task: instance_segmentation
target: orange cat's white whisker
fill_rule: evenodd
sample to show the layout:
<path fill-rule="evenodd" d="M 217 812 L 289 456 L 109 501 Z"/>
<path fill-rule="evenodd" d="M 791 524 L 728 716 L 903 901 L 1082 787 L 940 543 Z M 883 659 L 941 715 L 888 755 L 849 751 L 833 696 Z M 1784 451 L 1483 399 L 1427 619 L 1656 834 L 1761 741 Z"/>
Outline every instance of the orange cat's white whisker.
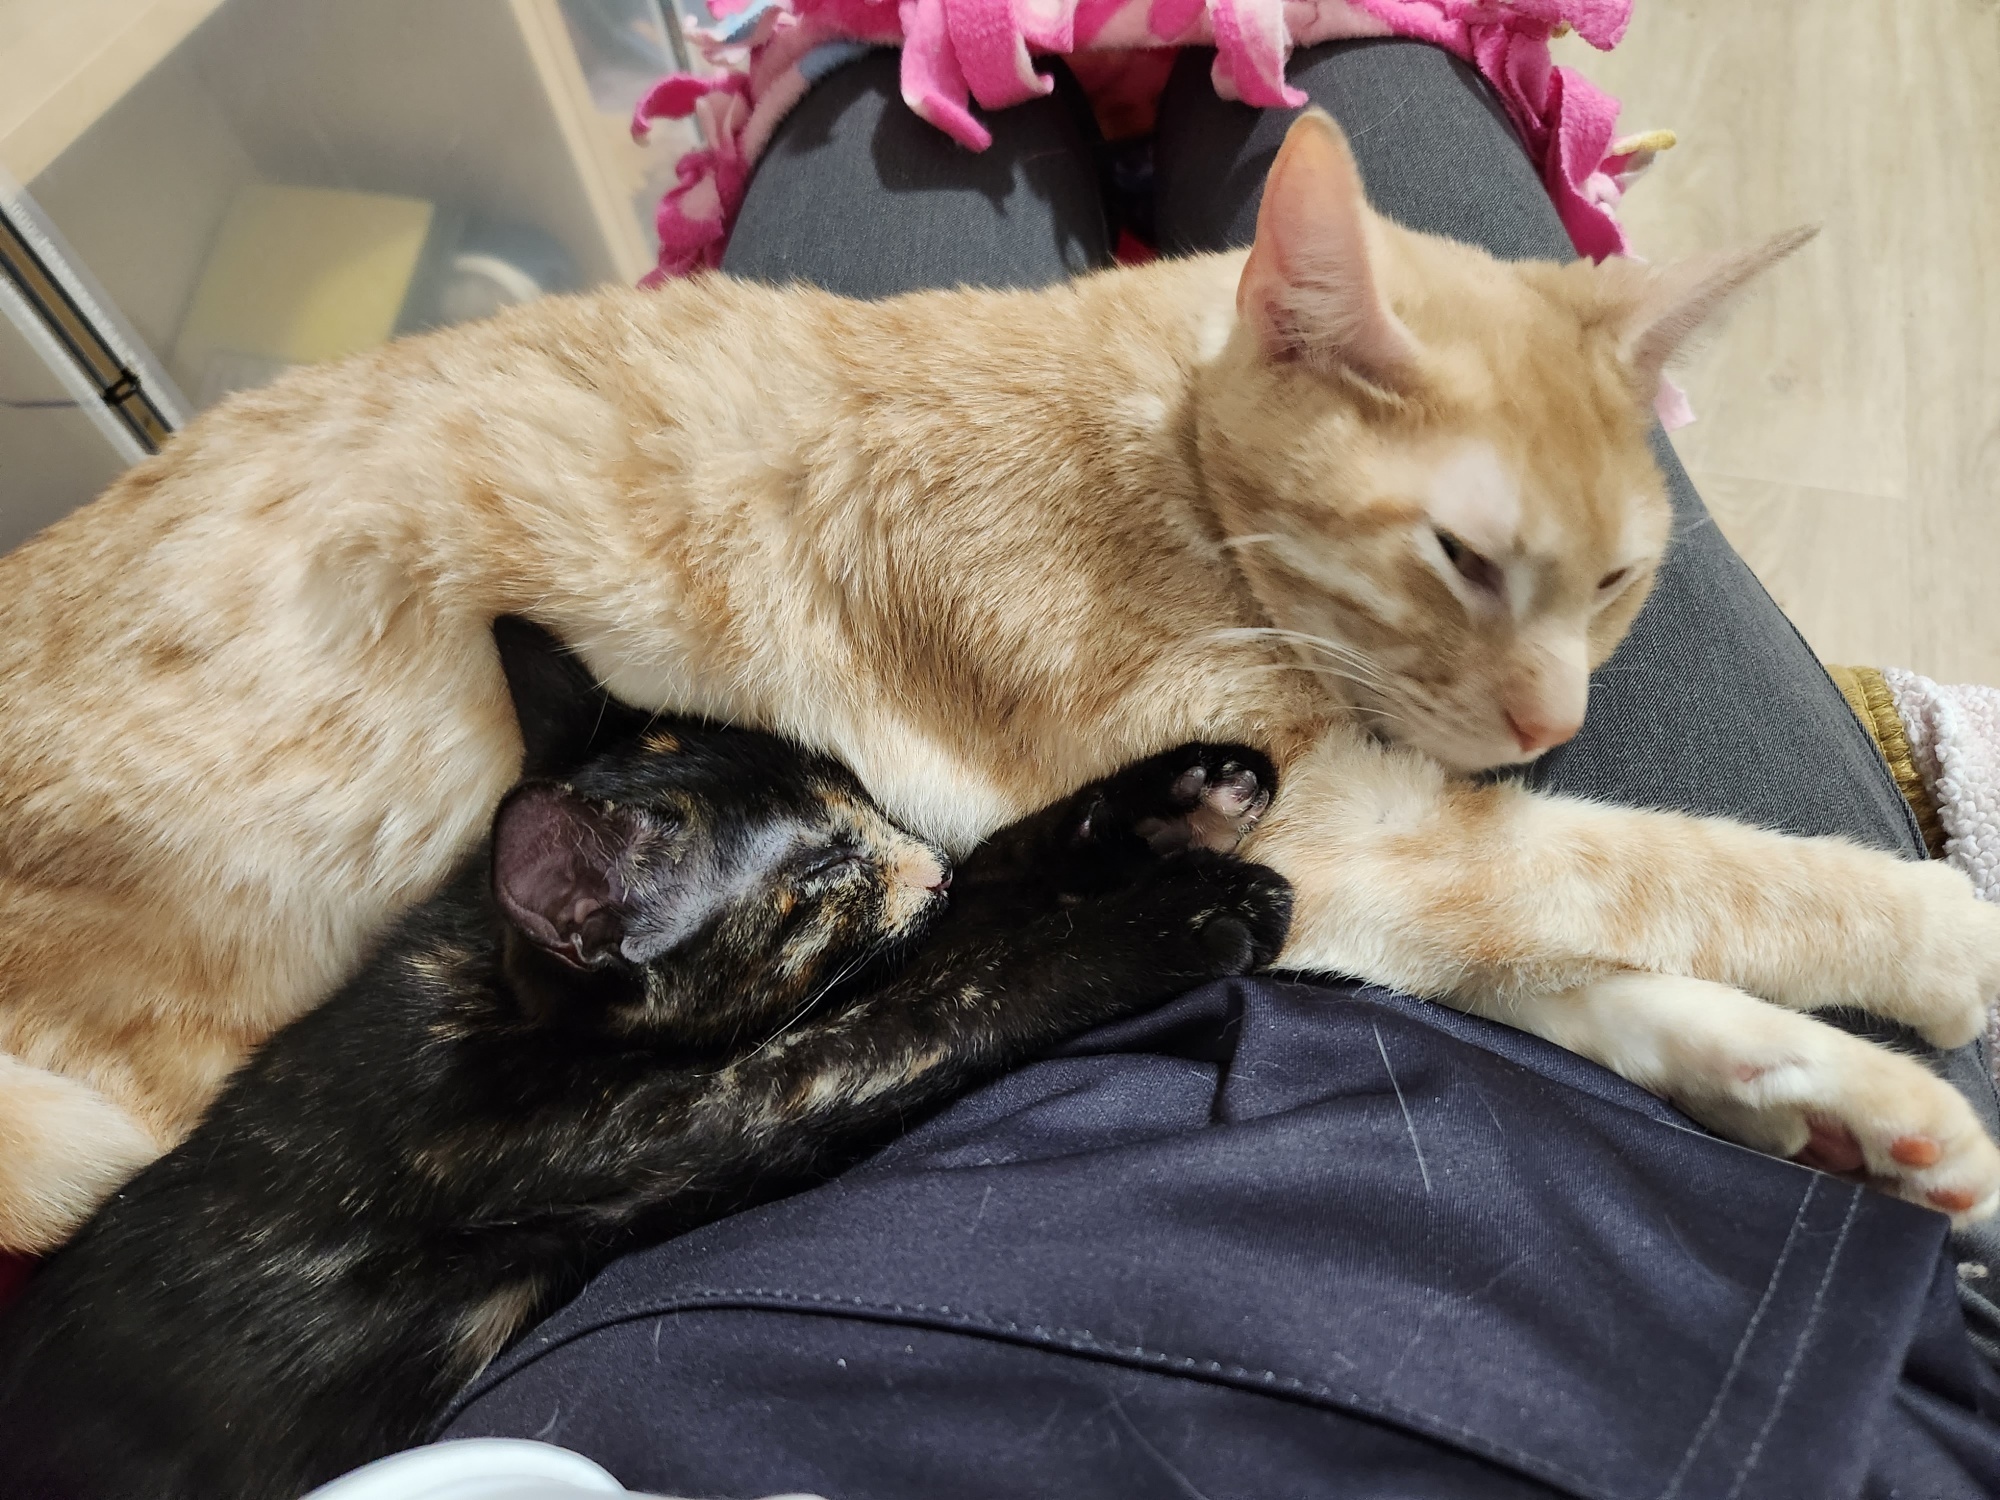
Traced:
<path fill-rule="evenodd" d="M 1382 679 L 1369 677 L 1328 664 L 1298 663 L 1298 669 L 1318 677 L 1338 681 L 1350 682 L 1363 687 L 1379 690 L 1387 689 L 1391 684 Z M 1405 716 L 1392 714 L 1387 711 L 1371 705 L 1366 711 L 1378 717 L 1401 723 L 1408 724 L 1414 722 Z"/>
<path fill-rule="evenodd" d="M 1231 627 L 1213 632 L 1210 638 L 1218 640 L 1262 638 L 1280 640 L 1290 643 L 1310 646 L 1329 653 L 1367 661 L 1363 654 L 1351 646 L 1322 635 L 1278 627 L 1258 626 L 1254 627 Z"/>
<path fill-rule="evenodd" d="M 1238 627 L 1215 632 L 1214 639 L 1238 639 L 1261 638 L 1278 640 L 1317 651 L 1356 670 L 1341 674 L 1375 687 L 1388 687 L 1393 680 L 1381 665 L 1355 649 L 1321 636 L 1273 627 Z M 1325 665 L 1311 665 L 1307 670 L 1326 671 Z"/>
<path fill-rule="evenodd" d="M 1299 673 L 1333 682 L 1344 682 L 1379 692 L 1387 690 L 1392 684 L 1331 665 L 1295 660 L 1254 664 L 1240 670 L 1251 672 L 1276 673 L 1286 672 Z M 1398 722 L 1410 722 L 1398 716 Z"/>
<path fill-rule="evenodd" d="M 1230 549 L 1255 545 L 1280 543 L 1283 539 L 1279 533 L 1250 533 L 1223 538 L 1217 545 Z"/>

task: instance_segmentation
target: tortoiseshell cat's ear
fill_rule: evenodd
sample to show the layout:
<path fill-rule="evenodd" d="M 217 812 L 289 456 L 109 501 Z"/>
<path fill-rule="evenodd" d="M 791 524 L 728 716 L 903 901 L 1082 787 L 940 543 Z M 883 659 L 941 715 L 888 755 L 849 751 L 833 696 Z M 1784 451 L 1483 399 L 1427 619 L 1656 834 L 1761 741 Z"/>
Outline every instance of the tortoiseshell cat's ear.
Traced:
<path fill-rule="evenodd" d="M 603 810 L 548 782 L 517 787 L 502 803 L 494 823 L 492 887 L 496 901 L 509 921 L 536 945 L 571 967 L 586 970 L 601 968 L 621 957 L 631 897 L 617 873 L 632 842 L 641 832 L 638 816 L 620 809 Z"/>
<path fill-rule="evenodd" d="M 524 741 L 523 777 L 556 776 L 574 769 L 604 748 L 643 729 L 649 716 L 611 696 L 591 675 L 583 663 L 546 629 L 520 617 L 500 616 L 491 627 Z"/>

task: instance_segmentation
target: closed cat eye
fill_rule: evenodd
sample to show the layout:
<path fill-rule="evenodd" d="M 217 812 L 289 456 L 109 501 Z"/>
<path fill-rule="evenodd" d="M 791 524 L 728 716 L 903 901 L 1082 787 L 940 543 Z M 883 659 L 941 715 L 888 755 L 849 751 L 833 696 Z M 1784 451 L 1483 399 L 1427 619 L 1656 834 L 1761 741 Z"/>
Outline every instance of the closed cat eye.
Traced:
<path fill-rule="evenodd" d="M 810 861 L 801 873 L 803 878 L 817 878 L 838 874 L 849 873 L 866 863 L 863 855 L 853 850 L 834 850 Z"/>
<path fill-rule="evenodd" d="M 1629 567 L 1621 567 L 1604 575 L 1598 582 L 1597 588 L 1601 591 L 1612 589 L 1625 580 L 1630 572 Z"/>
<path fill-rule="evenodd" d="M 1441 528 L 1434 528 L 1434 534 L 1447 559 L 1465 580 L 1473 586 L 1496 596 L 1504 593 L 1504 579 L 1500 568 L 1489 559 L 1473 550 L 1453 534 Z"/>

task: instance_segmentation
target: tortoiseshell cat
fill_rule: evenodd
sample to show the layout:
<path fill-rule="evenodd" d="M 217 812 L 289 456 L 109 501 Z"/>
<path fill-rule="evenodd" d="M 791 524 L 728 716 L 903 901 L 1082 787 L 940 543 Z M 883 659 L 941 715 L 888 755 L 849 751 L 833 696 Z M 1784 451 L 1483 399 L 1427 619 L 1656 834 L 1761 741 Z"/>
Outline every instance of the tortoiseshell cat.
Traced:
<path fill-rule="evenodd" d="M 650 721 L 598 696 L 588 676 L 532 625 L 496 626 L 532 773 L 496 814 L 490 849 L 402 923 L 360 974 L 327 1003 L 277 1034 L 233 1080 L 188 1140 L 120 1191 L 38 1278 L 0 1331 L 0 1453 L 10 1496 L 278 1500 L 422 1438 L 452 1392 L 624 1247 L 684 1231 L 835 1170 L 919 1113 L 1076 1032 L 1274 958 L 1287 930 L 1290 890 L 1273 871 L 1225 856 L 1269 802 L 1269 764 L 1249 750 L 1197 745 L 1156 757 L 1005 830 L 971 856 L 954 886 L 943 854 L 892 825 L 844 768 L 768 736 L 689 721 Z M 929 937 L 912 964 L 890 975 L 876 967 Z M 585 760 L 564 782 L 532 775 Z"/>

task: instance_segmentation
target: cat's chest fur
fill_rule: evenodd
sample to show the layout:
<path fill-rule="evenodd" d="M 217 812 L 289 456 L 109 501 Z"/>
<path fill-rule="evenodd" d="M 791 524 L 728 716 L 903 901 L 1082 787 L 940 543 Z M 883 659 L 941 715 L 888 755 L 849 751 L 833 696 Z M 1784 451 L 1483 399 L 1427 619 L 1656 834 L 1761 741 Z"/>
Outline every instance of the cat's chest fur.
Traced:
<path fill-rule="evenodd" d="M 698 712 L 787 733 L 847 760 L 892 815 L 959 851 L 1030 808 L 1133 757 L 1197 735 L 1269 735 L 1336 708 L 1309 680 L 1273 676 L 1273 649 L 1225 635 L 1263 622 L 1201 507 L 1189 460 L 1188 372 L 1227 343 L 1237 256 L 1164 267 L 1151 288 L 1092 287 L 1062 319 L 1026 318 L 1021 300 L 945 293 L 898 308 L 894 319 L 848 304 L 726 284 L 713 291 L 732 327 L 790 320 L 761 339 L 716 338 L 670 352 L 677 392 L 670 435 L 637 434 L 659 510 L 627 498 L 627 578 L 614 597 L 543 598 L 539 609 L 615 694 L 648 707 Z M 633 650 L 635 611 L 650 615 L 648 650 Z"/>

